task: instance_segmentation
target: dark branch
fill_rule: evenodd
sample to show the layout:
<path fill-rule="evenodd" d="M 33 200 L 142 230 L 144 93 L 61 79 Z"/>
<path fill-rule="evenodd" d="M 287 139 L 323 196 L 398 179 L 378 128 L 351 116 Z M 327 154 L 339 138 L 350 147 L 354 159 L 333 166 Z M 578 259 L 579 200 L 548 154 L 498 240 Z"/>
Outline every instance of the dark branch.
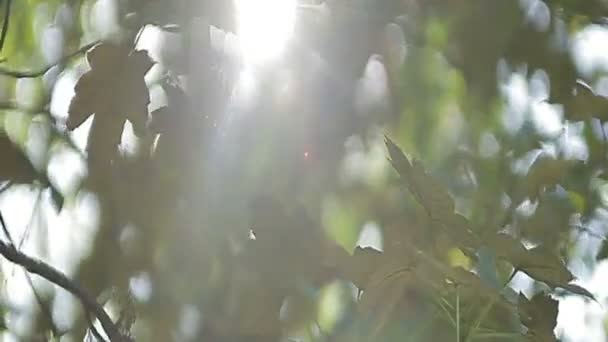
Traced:
<path fill-rule="evenodd" d="M 91 318 L 91 316 L 89 312 L 87 312 L 86 315 L 87 320 L 89 325 L 89 329 L 93 336 L 94 337 L 95 337 L 98 342 L 105 342 L 105 340 L 98 331 L 93 322 Z"/>
<path fill-rule="evenodd" d="M 12 70 L 4 68 L 0 68 L 0 75 L 3 75 L 16 78 L 34 78 L 39 77 L 43 75 L 53 67 L 57 65 L 66 63 L 66 62 L 75 57 L 86 52 L 88 50 L 99 43 L 99 40 L 94 42 L 90 43 L 71 53 L 62 57 L 58 62 L 45 66 L 38 70 L 28 71 L 24 71 Z"/>
<path fill-rule="evenodd" d="M 54 337 L 59 337 L 60 333 L 54 323 L 51 312 L 48 306 L 42 298 L 38 292 L 33 282 L 30 274 L 24 270 L 24 273 L 29 286 L 43 314 L 47 320 L 52 333 Z M 7 239 L 11 246 L 15 246 L 14 241 L 9 231 L 0 210 L 0 224 L 2 225 L 2 229 Z M 41 196 L 41 192 L 39 192 L 36 202 L 35 209 L 39 204 Z M 25 233 L 18 247 L 21 248 L 21 246 L 25 240 Z M 35 210 L 30 217 L 30 222 L 28 223 L 28 227 L 31 225 L 31 221 L 35 213 Z"/>
<path fill-rule="evenodd" d="M 113 322 L 104 309 L 92 296 L 73 281 L 67 278 L 64 274 L 40 260 L 28 256 L 19 251 L 12 245 L 8 244 L 0 240 L 0 252 L 6 259 L 23 267 L 31 273 L 38 275 L 52 283 L 57 285 L 71 293 L 79 299 L 87 310 L 93 313 L 98 319 L 111 342 L 121 342 L 130 341 L 131 339 L 122 335 L 117 327 Z"/>
<path fill-rule="evenodd" d="M 8 32 L 10 16 L 11 4 L 12 0 L 5 0 L 6 2 L 5 12 L 3 24 L 2 29 L 0 36 L 0 51 L 2 51 L 6 38 Z"/>
<path fill-rule="evenodd" d="M 1 227 L 4 234 L 7 238 L 12 245 L 13 243 L 12 238 L 9 231 L 8 232 L 7 226 L 4 219 L 1 210 L 0 212 L 0 225 L 3 227 Z"/>

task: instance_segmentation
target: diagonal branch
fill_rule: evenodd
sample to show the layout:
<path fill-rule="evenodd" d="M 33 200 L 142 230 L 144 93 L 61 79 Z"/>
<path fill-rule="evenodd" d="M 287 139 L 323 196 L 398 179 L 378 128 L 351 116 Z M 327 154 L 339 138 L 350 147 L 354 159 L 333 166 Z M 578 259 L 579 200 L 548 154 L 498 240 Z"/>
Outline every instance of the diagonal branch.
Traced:
<path fill-rule="evenodd" d="M 25 71 L 13 70 L 1 67 L 0 68 L 0 75 L 2 75 L 17 78 L 34 78 L 39 77 L 43 75 L 53 67 L 57 65 L 65 63 L 71 59 L 79 55 L 84 53 L 99 43 L 99 41 L 94 41 L 94 42 L 87 44 L 83 46 L 77 50 L 67 55 L 63 56 L 60 60 L 55 63 L 50 64 L 45 66 L 38 70 Z"/>
<path fill-rule="evenodd" d="M 10 17 L 11 5 L 12 0 L 5 0 L 6 2 L 4 19 L 1 33 L 0 34 L 0 51 L 3 49 L 6 38 L 8 32 L 9 24 Z"/>
<path fill-rule="evenodd" d="M 86 309 L 94 314 L 98 319 L 111 342 L 125 342 L 132 340 L 128 337 L 123 335 L 105 311 L 103 307 L 87 292 L 61 272 L 49 265 L 38 259 L 30 257 L 19 251 L 12 245 L 10 245 L 3 241 L 0 241 L 0 253 L 8 260 L 23 267 L 31 273 L 38 275 L 52 283 L 57 285 L 71 293 L 78 298 Z"/>
<path fill-rule="evenodd" d="M 50 327 L 52 333 L 54 337 L 59 337 L 60 333 L 53 321 L 52 314 L 47 304 L 42 298 L 35 286 L 32 280 L 31 276 L 27 271 L 23 270 L 27 281 L 30 288 L 40 308 L 42 313 L 46 318 Z M 8 230 L 2 214 L 0 210 L 0 223 L 2 227 L 3 232 L 11 246 L 15 246 L 12 236 Z M 35 207 L 37 207 L 39 203 L 41 195 L 39 191 L 36 202 Z M 21 249 L 21 245 L 25 240 L 25 233 L 19 245 L 19 249 Z M 33 217 L 36 212 L 33 212 L 30 219 L 30 223 L 27 224 L 29 226 Z"/>

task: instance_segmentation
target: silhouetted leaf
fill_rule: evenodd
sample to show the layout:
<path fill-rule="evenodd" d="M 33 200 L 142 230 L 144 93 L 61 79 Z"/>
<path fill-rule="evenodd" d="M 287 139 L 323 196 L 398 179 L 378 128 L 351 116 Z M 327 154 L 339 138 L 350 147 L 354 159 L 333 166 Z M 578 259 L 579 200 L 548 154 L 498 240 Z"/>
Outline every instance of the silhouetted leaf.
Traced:
<path fill-rule="evenodd" d="M 552 288 L 561 288 L 577 294 L 585 296 L 595 300 L 592 294 L 578 285 L 568 284 L 575 278 L 572 274 L 566 267 L 560 258 L 551 251 L 541 245 L 527 250 L 519 241 L 505 234 L 496 234 L 489 242 L 499 257 L 509 261 L 515 268 L 524 272 L 532 278 L 545 283 Z"/>
<path fill-rule="evenodd" d="M 600 119 L 603 123 L 608 117 L 608 98 L 596 94 L 590 86 L 580 80 L 577 80 L 574 86 L 572 96 L 564 104 L 564 111 L 567 118 L 574 121 L 587 120 L 591 118 L 595 118 Z"/>
<path fill-rule="evenodd" d="M 383 330 L 391 320 L 400 317 L 402 308 L 415 306 L 418 301 L 425 297 L 425 292 L 430 289 L 416 277 L 413 267 L 408 260 L 401 260 L 383 254 L 379 256 L 379 262 L 373 270 L 368 273 L 367 279 L 362 287 L 363 291 L 357 306 L 358 311 L 360 315 L 365 321 L 370 323 L 372 328 L 371 337 L 375 336 Z M 370 249 L 368 252 L 374 253 Z M 373 254 L 367 254 L 369 257 Z"/>
<path fill-rule="evenodd" d="M 48 187 L 50 192 L 52 202 L 56 210 L 62 210 L 64 202 L 64 197 L 48 180 L 45 174 L 39 172 L 34 168 L 29 159 L 25 156 L 24 152 L 6 136 L 0 134 L 0 182 L 7 181 L 19 184 L 28 184 L 37 181 L 44 187 Z"/>
<path fill-rule="evenodd" d="M 87 60 L 91 69 L 80 78 L 75 87 L 75 95 L 70 104 L 67 126 L 71 131 L 79 126 L 93 113 L 106 116 L 112 116 L 114 120 L 123 122 L 125 118 L 130 120 L 137 132 L 142 132 L 144 125 L 147 120 L 147 106 L 149 102 L 148 89 L 144 81 L 144 76 L 153 65 L 153 61 L 148 56 L 145 51 L 132 51 L 126 46 L 103 43 L 96 46 L 87 53 Z"/>
<path fill-rule="evenodd" d="M 383 253 L 373 248 L 369 247 L 364 248 L 357 246 L 352 256 L 349 260 L 348 264 L 344 265 L 343 270 L 344 276 L 361 290 L 366 290 L 366 284 L 368 284 L 373 272 L 377 270 L 383 260 Z"/>
<path fill-rule="evenodd" d="M 7 136 L 0 134 L 0 181 L 4 181 L 8 180 L 15 183 L 30 183 L 39 178 L 38 174 L 28 159 L 24 154 L 22 150 L 17 147 Z"/>
<path fill-rule="evenodd" d="M 509 305 L 502 297 L 499 291 L 500 289 L 493 288 L 482 282 L 478 275 L 467 270 L 461 267 L 452 267 L 447 270 L 446 278 L 455 285 L 459 287 L 460 294 L 465 298 L 473 298 L 481 296 L 485 298 L 490 298 L 495 297 L 500 299 L 504 304 Z"/>
<path fill-rule="evenodd" d="M 193 118 L 188 116 L 188 108 L 189 100 L 188 96 L 180 86 L 167 82 L 163 82 L 162 86 L 167 98 L 167 106 L 159 108 L 151 113 L 148 123 L 148 129 L 154 133 L 170 135 L 179 134 L 184 134 L 184 129 L 187 129 L 187 125 L 192 124 Z"/>
<path fill-rule="evenodd" d="M 596 260 L 600 261 L 601 260 L 608 258 L 608 242 L 606 241 L 604 241 L 601 246 L 601 248 L 596 257 Z"/>
<path fill-rule="evenodd" d="M 255 269 L 263 275 L 270 286 L 281 285 L 288 289 L 292 289 L 301 286 L 303 282 L 322 283 L 336 276 L 331 268 L 335 266 L 332 260 L 327 260 L 327 256 L 342 257 L 336 250 L 336 245 L 326 242 L 318 224 L 311 219 L 301 210 L 288 211 L 284 204 L 269 196 L 264 195 L 256 198 L 251 204 L 252 213 L 250 223 L 255 236 L 255 240 L 249 241 L 244 256 L 245 262 L 253 265 Z"/>
<path fill-rule="evenodd" d="M 537 198 L 541 193 L 541 191 L 560 183 L 568 173 L 570 169 L 576 162 L 569 160 L 558 159 L 548 155 L 545 153 L 541 153 L 535 160 L 527 174 L 525 180 L 526 194 L 531 199 Z"/>
<path fill-rule="evenodd" d="M 533 278 L 544 282 L 553 287 L 562 287 L 574 279 L 574 277 L 561 260 L 552 252 L 542 246 L 538 246 L 528 250 L 524 253 L 517 256 L 512 256 L 511 262 L 514 262 L 514 266 L 525 272 Z"/>
<path fill-rule="evenodd" d="M 538 199 L 538 205 L 532 216 L 524 219 L 518 220 L 518 227 L 521 231 L 521 236 L 536 243 L 540 243 L 546 246 L 555 246 L 559 244 L 560 236 L 567 232 L 571 229 L 570 222 L 570 217 L 574 212 L 574 207 L 568 194 L 563 191 L 553 191 L 543 193 Z"/>
<path fill-rule="evenodd" d="M 399 174 L 409 190 L 426 211 L 435 224 L 439 224 L 454 241 L 457 245 L 470 249 L 478 246 L 478 239 L 470 229 L 470 225 L 467 219 L 461 215 L 454 213 L 454 202 L 447 190 L 432 177 L 426 173 L 421 163 L 415 160 L 411 162 L 393 141 L 386 137 L 385 142 L 391 159 L 390 160 L 393 166 Z"/>
<path fill-rule="evenodd" d="M 589 291 L 581 286 L 574 284 L 567 284 L 565 285 L 560 285 L 559 287 L 571 293 L 572 293 L 586 297 L 596 302 L 597 302 L 597 300 L 593 294 Z"/>
<path fill-rule="evenodd" d="M 557 341 L 553 333 L 554 328 L 557 323 L 558 307 L 558 302 L 545 294 L 538 294 L 529 300 L 522 294 L 520 292 L 519 305 L 519 312 L 521 321 L 528 329 L 526 336 L 529 340 L 534 341 L 542 342 Z"/>
<path fill-rule="evenodd" d="M 427 174 L 420 162 L 416 160 L 410 161 L 396 144 L 387 137 L 385 140 L 393 166 L 407 184 L 408 188 L 419 202 L 428 212 L 431 217 L 436 218 L 440 218 L 446 215 L 453 214 L 454 208 L 454 202 L 444 187 L 440 184 L 431 176 Z"/>
<path fill-rule="evenodd" d="M 69 115 L 66 124 L 68 129 L 73 130 L 79 126 L 94 113 L 95 119 L 90 131 L 88 149 L 92 161 L 99 162 L 106 162 L 111 159 L 120 140 L 125 120 L 130 121 L 136 134 L 140 135 L 144 133 L 148 115 L 147 107 L 150 101 L 148 90 L 143 77 L 154 64 L 145 51 L 132 51 L 128 46 L 109 43 L 101 43 L 90 50 L 87 54 L 87 60 L 91 68 L 78 81 L 75 87 L 75 93 L 68 110 Z"/>

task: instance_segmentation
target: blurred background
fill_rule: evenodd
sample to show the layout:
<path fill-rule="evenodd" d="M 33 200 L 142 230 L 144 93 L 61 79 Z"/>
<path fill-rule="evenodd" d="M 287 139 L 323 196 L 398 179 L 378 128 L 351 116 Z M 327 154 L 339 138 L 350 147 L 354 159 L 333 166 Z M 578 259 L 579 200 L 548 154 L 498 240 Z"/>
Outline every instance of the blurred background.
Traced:
<path fill-rule="evenodd" d="M 554 292 L 560 304 L 555 333 L 560 341 L 607 341 L 608 223 L 607 127 L 608 105 L 608 2 L 601 0 L 572 1 L 562 0 L 233 0 L 1 0 L 0 11 L 5 33 L 0 39 L 0 212 L 17 248 L 56 267 L 93 294 L 137 341 L 357 341 L 443 341 L 454 337 L 454 328 L 434 304 L 421 299 L 416 280 L 404 279 L 398 290 L 382 287 L 372 304 L 363 304 L 357 279 L 370 269 L 349 259 L 359 245 L 387 256 L 422 238 L 411 228 L 428 225 L 419 208 L 405 194 L 387 157 L 385 134 L 421 163 L 454 198 L 456 211 L 472 222 L 480 232 L 506 230 L 529 247 L 543 245 L 561 257 L 580 284 L 598 300 Z M 80 303 L 71 294 L 3 259 L 0 288 L 0 335 L 3 341 L 95 341 Z M 475 271 L 484 266 L 446 240 L 433 241 L 433 255 L 442 263 Z M 497 276 L 529 297 L 548 288 L 521 272 L 509 279 L 510 266 L 495 264 Z M 486 341 L 522 340 L 495 329 L 476 339 Z M 116 48 L 94 48 L 100 42 Z"/>

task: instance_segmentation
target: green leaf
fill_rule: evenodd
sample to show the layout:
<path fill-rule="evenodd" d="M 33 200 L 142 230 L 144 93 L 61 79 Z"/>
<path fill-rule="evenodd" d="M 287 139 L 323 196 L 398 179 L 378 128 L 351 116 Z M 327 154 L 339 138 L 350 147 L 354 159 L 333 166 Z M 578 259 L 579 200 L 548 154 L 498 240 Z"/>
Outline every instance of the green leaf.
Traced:
<path fill-rule="evenodd" d="M 528 250 L 524 253 L 515 256 L 511 256 L 511 260 L 517 268 L 523 271 L 533 278 L 544 282 L 553 287 L 559 286 L 562 287 L 574 279 L 574 277 L 561 260 L 552 252 L 542 246 L 538 246 Z"/>
<path fill-rule="evenodd" d="M 390 161 L 406 186 L 415 198 L 425 210 L 431 219 L 432 223 L 440 226 L 457 245 L 466 249 L 476 248 L 479 244 L 478 239 L 470 229 L 470 224 L 464 216 L 454 213 L 454 202 L 447 190 L 425 171 L 421 163 L 415 160 L 411 162 L 397 145 L 386 136 L 385 141 L 390 157 Z"/>
<path fill-rule="evenodd" d="M 569 291 L 595 300 L 594 296 L 586 290 L 577 285 L 569 284 L 574 278 L 561 259 L 550 250 L 541 245 L 527 250 L 519 241 L 505 234 L 497 234 L 489 241 L 489 245 L 496 251 L 498 257 L 505 259 L 509 262 L 517 269 L 522 271 L 532 278 L 545 283 L 553 289 L 557 288 L 561 288 Z"/>
<path fill-rule="evenodd" d="M 390 157 L 390 161 L 416 199 L 425 209 L 431 217 L 439 219 L 444 216 L 453 214 L 454 210 L 454 202 L 445 188 L 440 184 L 431 176 L 427 174 L 420 162 L 416 160 L 410 161 L 401 150 L 393 141 L 386 137 L 385 141 Z"/>

